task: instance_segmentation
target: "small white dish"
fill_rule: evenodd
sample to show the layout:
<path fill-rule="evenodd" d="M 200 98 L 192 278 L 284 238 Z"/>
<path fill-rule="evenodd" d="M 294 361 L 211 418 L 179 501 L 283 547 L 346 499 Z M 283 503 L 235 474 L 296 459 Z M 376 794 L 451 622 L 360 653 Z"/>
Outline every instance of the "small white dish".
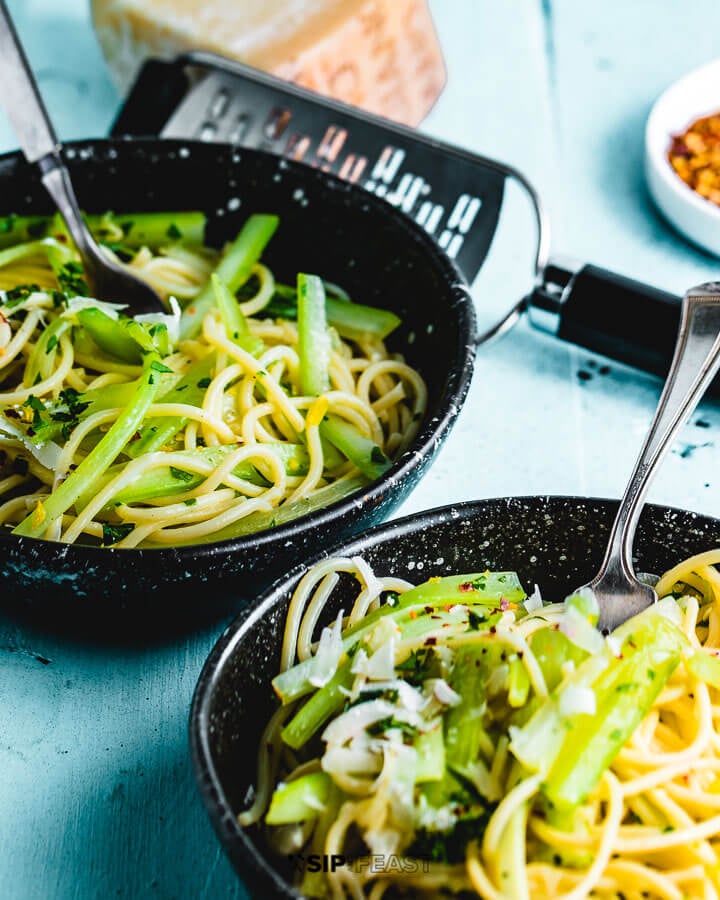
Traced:
<path fill-rule="evenodd" d="M 694 70 L 671 85 L 655 102 L 647 120 L 645 134 L 645 173 L 650 193 L 661 212 L 687 238 L 712 254 L 720 256 L 720 207 L 702 197 L 678 176 L 668 161 L 668 152 L 673 136 L 682 133 L 698 118 L 720 112 L 720 59 Z"/>

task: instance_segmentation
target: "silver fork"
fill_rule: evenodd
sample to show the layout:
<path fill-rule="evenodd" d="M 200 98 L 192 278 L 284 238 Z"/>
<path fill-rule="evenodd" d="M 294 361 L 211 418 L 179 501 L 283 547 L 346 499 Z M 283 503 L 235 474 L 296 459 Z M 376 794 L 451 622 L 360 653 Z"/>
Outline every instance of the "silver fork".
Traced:
<path fill-rule="evenodd" d="M 61 156 L 62 146 L 56 137 L 25 54 L 5 4 L 4 0 L 0 0 L 0 100 L 17 135 L 26 160 L 39 166 L 43 183 L 54 201 L 79 252 L 90 293 L 98 299 L 127 304 L 133 313 L 164 312 L 165 308 L 159 296 L 152 287 L 122 266 L 113 262 L 105 255 L 85 224 L 72 185 L 69 173 Z"/>
<path fill-rule="evenodd" d="M 616 515 L 603 562 L 597 575 L 586 585 L 594 591 L 600 610 L 598 627 L 606 633 L 658 600 L 653 588 L 636 577 L 632 562 L 632 548 L 634 536 L 648 487 L 659 465 L 720 367 L 720 282 L 712 282 L 690 289 L 683 298 L 680 327 L 673 359 L 658 406 Z"/>

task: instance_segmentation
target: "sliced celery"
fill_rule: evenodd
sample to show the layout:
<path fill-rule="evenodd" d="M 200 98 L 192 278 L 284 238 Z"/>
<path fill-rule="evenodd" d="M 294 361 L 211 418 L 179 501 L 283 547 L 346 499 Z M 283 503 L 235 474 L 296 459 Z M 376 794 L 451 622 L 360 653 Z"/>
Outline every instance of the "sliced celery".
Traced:
<path fill-rule="evenodd" d="M 297 277 L 298 303 L 298 348 L 302 389 L 303 393 L 313 396 L 317 396 L 327 391 L 330 386 L 329 366 L 331 349 L 325 312 L 325 294 L 322 281 L 318 276 L 299 273 Z"/>
<path fill-rule="evenodd" d="M 50 526 L 71 507 L 81 493 L 96 484 L 136 430 L 154 399 L 159 387 L 159 381 L 151 366 L 157 358 L 150 357 L 147 361 L 142 375 L 135 385 L 136 389 L 132 401 L 88 455 L 69 476 L 12 531 L 16 534 L 33 537 L 42 537 Z"/>
<path fill-rule="evenodd" d="M 529 770 L 542 773 L 545 779 L 543 790 L 549 801 L 559 810 L 571 810 L 585 799 L 648 711 L 681 659 L 687 640 L 678 626 L 664 615 L 658 604 L 635 617 L 616 630 L 614 637 L 620 644 L 620 657 L 615 657 L 608 647 L 604 652 L 589 657 L 555 689 L 526 725 L 514 733 L 511 746 L 512 752 Z M 590 690 L 594 697 L 594 710 L 562 715 L 562 698 L 578 688 Z"/>
<path fill-rule="evenodd" d="M 328 324 L 335 328 L 340 336 L 352 340 L 361 340 L 371 338 L 384 339 L 401 324 L 401 319 L 393 312 L 383 309 L 326 296 L 325 307 Z M 294 319 L 298 315 L 296 294 L 293 288 L 283 285 L 276 285 L 276 293 L 271 302 L 263 311 L 263 315 Z"/>
<path fill-rule="evenodd" d="M 88 335 L 100 349 L 111 356 L 132 364 L 139 364 L 142 360 L 141 348 L 137 342 L 123 325 L 120 319 L 114 319 L 98 308 L 89 307 L 78 311 L 76 315 L 79 323 L 85 330 Z"/>
<path fill-rule="evenodd" d="M 282 738 L 287 745 L 296 750 L 303 746 L 328 719 L 342 708 L 347 698 L 347 691 L 351 685 L 354 677 L 351 673 L 352 660 L 347 659 L 339 667 L 329 682 L 319 689 L 311 696 L 283 729 Z"/>
<path fill-rule="evenodd" d="M 211 277 L 211 281 L 217 306 L 221 314 L 228 338 L 253 355 L 259 355 L 264 348 L 263 341 L 251 334 L 245 317 L 235 296 L 214 272 Z"/>
<path fill-rule="evenodd" d="M 201 407 L 206 390 L 209 385 L 216 358 L 214 353 L 210 353 L 190 369 L 175 385 L 170 391 L 161 396 L 164 403 L 180 403 Z M 139 432 L 139 438 L 131 442 L 126 449 L 126 453 L 133 459 L 147 453 L 153 452 L 171 443 L 175 436 L 187 423 L 186 417 L 161 417 L 147 420 Z"/>
<path fill-rule="evenodd" d="M 353 478 L 337 481 L 315 491 L 310 497 L 291 503 L 287 503 L 269 512 L 253 513 L 222 529 L 207 536 L 195 537 L 190 544 L 210 543 L 243 537 L 271 528 L 282 525 L 295 519 L 321 509 L 366 486 L 367 482 L 363 475 L 359 475 Z M 179 538 L 173 545 L 181 546 L 184 542 Z M 150 541 L 146 546 L 153 546 Z"/>
<path fill-rule="evenodd" d="M 233 293 L 239 289 L 249 276 L 253 266 L 257 263 L 278 225 L 279 221 L 278 216 L 259 214 L 249 218 L 234 241 L 225 250 L 215 273 L 220 280 Z M 180 328 L 181 340 L 193 337 L 200 331 L 205 314 L 213 306 L 215 299 L 212 283 L 210 280 L 192 302 L 182 313 Z"/>
<path fill-rule="evenodd" d="M 53 371 L 56 358 L 59 338 L 71 327 L 71 322 L 63 318 L 57 318 L 48 325 L 40 334 L 28 360 L 23 381 L 27 388 L 49 377 Z"/>
<path fill-rule="evenodd" d="M 367 477 L 371 479 L 377 479 L 388 470 L 392 464 L 381 448 L 370 439 L 362 435 L 355 426 L 336 415 L 328 414 L 320 424 L 319 429 L 321 436 L 335 447 L 342 453 Z"/>
<path fill-rule="evenodd" d="M 99 215 L 85 215 L 86 221 L 97 241 L 113 245 L 116 241 L 124 247 L 135 249 L 145 246 L 155 250 L 161 247 L 177 242 L 200 245 L 204 244 L 206 217 L 204 213 L 196 211 L 180 211 L 174 212 L 114 213 L 110 212 Z M 54 236 L 60 235 L 67 236 L 67 230 L 61 218 L 57 215 L 47 223 L 47 232 Z M 122 232 L 122 238 L 118 241 L 116 234 L 118 227 Z"/>
<path fill-rule="evenodd" d="M 160 497 L 168 497 L 186 492 L 202 484 L 206 476 L 183 470 L 182 462 L 172 463 L 172 453 L 168 453 L 168 464 L 141 474 L 128 486 L 117 493 L 107 505 L 141 503 Z M 284 464 L 287 473 L 291 475 L 302 475 L 308 473 L 309 457 L 305 446 L 279 442 L 268 445 Z M 176 451 L 186 458 L 190 457 L 216 466 L 220 465 L 226 456 L 240 447 L 239 443 L 209 447 L 203 447 L 190 451 Z M 268 485 L 267 481 L 257 469 L 250 459 L 233 467 L 232 474 L 256 485 Z M 121 463 L 110 467 L 94 490 L 93 494 L 102 489 L 125 468 L 125 464 Z M 85 491 L 77 500 L 78 508 L 83 508 L 92 496 Z"/>
<path fill-rule="evenodd" d="M 290 824 L 316 818 L 323 812 L 331 793 L 332 781 L 326 772 L 313 772 L 280 784 L 275 788 L 265 820 L 268 825 Z"/>
<path fill-rule="evenodd" d="M 495 610 L 495 605 L 504 600 L 523 599 L 525 595 L 515 573 L 507 572 L 489 573 L 450 576 L 426 582 L 404 593 L 394 605 L 384 604 L 364 617 L 361 621 L 343 631 L 342 645 L 346 652 L 373 629 L 382 617 L 391 617 L 400 630 L 403 638 L 415 638 L 436 627 L 444 617 L 445 609 L 457 604 L 473 605 L 483 612 L 476 619 L 487 621 Z M 312 657 L 277 675 L 273 680 L 273 688 L 284 703 L 288 703 L 313 690 L 310 678 L 314 671 L 314 665 Z M 430 618 L 430 614 L 439 616 L 440 620 Z"/>
<path fill-rule="evenodd" d="M 445 756 L 446 750 L 443 732 L 442 724 L 438 721 L 435 727 L 427 731 L 419 733 L 415 739 L 414 744 L 417 755 L 417 764 L 415 776 L 416 783 L 436 782 L 443 778 L 445 771 Z"/>

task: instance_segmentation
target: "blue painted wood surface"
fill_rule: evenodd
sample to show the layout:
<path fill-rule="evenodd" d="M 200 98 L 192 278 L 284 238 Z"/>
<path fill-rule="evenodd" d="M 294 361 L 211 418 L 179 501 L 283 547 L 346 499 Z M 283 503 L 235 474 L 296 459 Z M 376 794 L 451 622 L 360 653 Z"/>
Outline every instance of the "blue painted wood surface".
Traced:
<path fill-rule="evenodd" d="M 214 837 L 196 792 L 188 757 L 187 716 L 195 681 L 219 628 L 146 646 L 140 634 L 135 648 L 91 644 L 22 625 L 0 612 L 0 900 L 40 898 L 231 898 L 245 896 Z M 559 0 L 433 0 L 432 7 L 448 63 L 448 86 L 423 127 L 429 132 L 521 167 L 541 189 L 552 217 L 554 249 L 678 292 L 717 275 L 720 262 L 690 247 L 659 218 L 646 195 L 641 166 L 644 119 L 654 99 L 669 82 L 716 55 L 720 10 L 715 0 L 695 0 L 690 7 L 665 0 L 609 1 L 593 4 Z M 577 375 L 591 355 L 520 326 L 513 335 L 480 352 L 470 399 L 434 467 L 401 512 L 477 497 L 540 493 L 574 493 L 618 497 L 659 394 L 659 381 L 612 363 L 610 374 L 580 381 Z M 105 135 L 119 104 L 92 31 L 86 0 L 8 0 L 62 139 Z M 652 490 L 652 499 L 714 515 L 720 514 L 720 407 L 708 402 L 687 426 Z M 487 267 L 474 289 L 483 322 L 528 288 L 531 230 L 519 208 L 497 240 Z M 0 151 L 17 146 L 9 126 L 0 118 Z"/>

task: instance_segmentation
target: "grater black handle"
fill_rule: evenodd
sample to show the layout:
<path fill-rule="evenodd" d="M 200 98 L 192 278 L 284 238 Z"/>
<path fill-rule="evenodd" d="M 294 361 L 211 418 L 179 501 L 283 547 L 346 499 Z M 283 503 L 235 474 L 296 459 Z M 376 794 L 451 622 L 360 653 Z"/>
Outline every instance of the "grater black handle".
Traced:
<path fill-rule="evenodd" d="M 189 80 L 183 68 L 176 63 L 152 58 L 144 63 L 112 127 L 111 136 L 157 136 L 188 91 Z"/>
<path fill-rule="evenodd" d="M 532 324 L 558 337 L 634 367 L 640 368 L 664 378 L 669 370 L 680 324 L 681 297 L 593 265 L 568 263 L 552 260 L 545 267 L 542 280 L 529 299 L 528 310 Z M 720 396 L 720 379 L 716 378 L 709 391 Z"/>

